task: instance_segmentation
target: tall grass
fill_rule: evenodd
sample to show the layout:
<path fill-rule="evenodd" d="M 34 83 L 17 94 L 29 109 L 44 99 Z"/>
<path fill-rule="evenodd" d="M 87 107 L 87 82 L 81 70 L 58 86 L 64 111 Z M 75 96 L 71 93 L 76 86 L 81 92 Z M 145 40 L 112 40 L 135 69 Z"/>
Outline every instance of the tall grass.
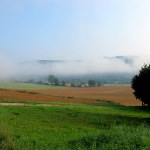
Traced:
<path fill-rule="evenodd" d="M 69 143 L 72 150 L 73 148 L 74 150 L 81 149 L 86 150 L 88 149 L 93 150 L 97 149 L 104 150 L 148 150 L 150 149 L 150 145 L 148 141 L 147 141 L 150 137 L 150 133 L 149 128 L 145 127 L 145 125 L 140 125 L 135 128 L 136 127 L 131 127 L 123 125 L 119 126 L 113 126 L 113 127 L 109 132 L 107 131 L 102 131 L 97 135 L 92 135 L 83 137 L 80 139 L 74 140 Z"/>
<path fill-rule="evenodd" d="M 3 145 L 10 145 L 12 149 L 7 149 L 3 146 L 3 150 L 14 150 L 14 147 L 16 147 L 20 150 L 123 150 L 150 150 L 149 138 L 150 140 L 150 127 L 149 129 L 150 121 L 150 110 L 143 110 L 139 107 L 135 108 L 134 107 L 114 106 L 105 106 L 79 105 L 71 105 L 65 105 L 49 107 L 40 107 L 26 106 L 22 107 L 12 106 L 0 106 L 0 121 L 4 123 L 7 127 L 6 134 L 2 132 L 2 140 Z"/>
<path fill-rule="evenodd" d="M 10 137 L 10 133 L 9 132 L 6 128 L 6 126 L 3 126 L 5 125 L 1 123 L 0 126 L 0 150 L 16 150 L 16 149 L 13 142 L 12 141 Z"/>

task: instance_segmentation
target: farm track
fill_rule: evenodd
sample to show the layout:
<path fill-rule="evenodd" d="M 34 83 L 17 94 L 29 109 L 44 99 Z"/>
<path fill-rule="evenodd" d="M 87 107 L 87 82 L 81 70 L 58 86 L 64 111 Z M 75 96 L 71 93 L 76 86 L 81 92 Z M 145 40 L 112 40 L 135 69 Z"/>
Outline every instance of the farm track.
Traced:
<path fill-rule="evenodd" d="M 59 105 L 44 104 L 33 104 L 19 103 L 0 103 L 0 106 L 41 106 L 45 107 L 45 106 L 50 107 L 57 106 L 61 106 Z"/>

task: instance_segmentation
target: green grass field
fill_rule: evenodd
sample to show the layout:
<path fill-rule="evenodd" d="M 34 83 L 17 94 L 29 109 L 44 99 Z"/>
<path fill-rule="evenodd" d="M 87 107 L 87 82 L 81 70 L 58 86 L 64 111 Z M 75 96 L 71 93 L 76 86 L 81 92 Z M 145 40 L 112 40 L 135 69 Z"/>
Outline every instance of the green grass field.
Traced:
<path fill-rule="evenodd" d="M 27 83 L 22 83 L 8 82 L 0 82 L 0 88 L 4 88 L 15 89 L 24 89 L 28 90 L 41 89 L 55 89 L 66 88 L 68 87 L 58 86 L 54 86 L 41 84 Z M 130 86 L 130 84 L 104 84 L 104 86 Z"/>
<path fill-rule="evenodd" d="M 15 89 L 27 89 L 25 90 L 29 89 L 27 90 L 41 89 L 53 89 L 66 88 L 66 87 L 61 86 L 57 86 L 45 85 L 41 84 L 27 83 L 16 83 L 10 82 L 12 83 L 8 82 L 0 82 L 0 88 L 4 88 Z"/>
<path fill-rule="evenodd" d="M 104 84 L 104 86 L 131 86 L 131 84 L 121 84 L 115 83 L 117 84 Z"/>
<path fill-rule="evenodd" d="M 150 145 L 149 141 L 150 137 L 150 109 L 143 109 L 140 107 L 127 107 L 118 105 L 110 106 L 79 105 L 75 104 L 69 105 L 63 105 L 59 104 L 59 106 L 48 107 L 26 106 L 0 106 L 0 149 L 3 150 L 150 150 Z"/>

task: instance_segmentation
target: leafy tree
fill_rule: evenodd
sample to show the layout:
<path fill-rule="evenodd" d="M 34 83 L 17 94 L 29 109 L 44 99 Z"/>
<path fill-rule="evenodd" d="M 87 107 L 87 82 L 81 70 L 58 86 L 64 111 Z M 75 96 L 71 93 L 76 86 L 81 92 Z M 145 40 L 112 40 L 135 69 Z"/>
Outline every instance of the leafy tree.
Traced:
<path fill-rule="evenodd" d="M 48 78 L 48 82 L 52 84 L 53 85 L 59 85 L 59 81 L 58 80 L 54 75 L 50 75 Z"/>
<path fill-rule="evenodd" d="M 30 79 L 29 78 L 28 83 L 35 83 L 35 80 L 34 79 Z"/>
<path fill-rule="evenodd" d="M 140 73 L 136 75 L 132 78 L 131 85 L 131 86 L 134 90 L 133 95 L 134 93 L 135 97 L 141 101 L 142 101 L 142 105 L 145 104 L 146 104 L 150 105 L 150 65 L 144 65 L 139 72 Z"/>
<path fill-rule="evenodd" d="M 71 83 L 71 87 L 76 87 L 75 83 Z"/>
<path fill-rule="evenodd" d="M 88 82 L 89 86 L 96 86 L 96 81 L 94 80 L 89 80 Z"/>
<path fill-rule="evenodd" d="M 98 82 L 97 86 L 103 86 L 103 83 L 99 82 Z"/>
<path fill-rule="evenodd" d="M 62 81 L 62 86 L 66 86 L 67 82 L 66 81 Z"/>
<path fill-rule="evenodd" d="M 55 77 L 54 84 L 58 86 L 59 84 L 59 80 L 56 78 Z"/>

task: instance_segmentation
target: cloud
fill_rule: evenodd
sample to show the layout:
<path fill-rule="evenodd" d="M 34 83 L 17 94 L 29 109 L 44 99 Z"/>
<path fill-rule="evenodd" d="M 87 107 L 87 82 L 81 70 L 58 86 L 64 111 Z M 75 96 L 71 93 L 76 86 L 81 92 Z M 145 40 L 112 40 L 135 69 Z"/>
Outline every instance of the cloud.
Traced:
<path fill-rule="evenodd" d="M 87 74 L 98 73 L 104 73 L 121 72 L 131 72 L 132 68 L 131 66 L 126 64 L 122 61 L 117 59 L 113 59 L 102 58 L 95 60 L 94 59 L 90 60 L 67 62 L 63 64 L 55 64 L 52 69 L 52 71 L 54 74 L 73 75 Z M 114 68 L 115 65 L 115 70 Z"/>
<path fill-rule="evenodd" d="M 0 54 L 0 71 L 1 69 L 0 78 L 2 80 L 6 80 L 10 78 L 12 77 L 10 76 L 14 76 L 16 71 L 17 66 L 16 63 L 15 63 L 3 54 L 1 52 Z"/>

